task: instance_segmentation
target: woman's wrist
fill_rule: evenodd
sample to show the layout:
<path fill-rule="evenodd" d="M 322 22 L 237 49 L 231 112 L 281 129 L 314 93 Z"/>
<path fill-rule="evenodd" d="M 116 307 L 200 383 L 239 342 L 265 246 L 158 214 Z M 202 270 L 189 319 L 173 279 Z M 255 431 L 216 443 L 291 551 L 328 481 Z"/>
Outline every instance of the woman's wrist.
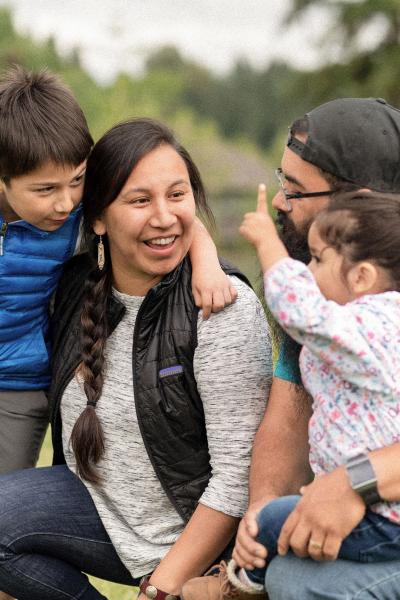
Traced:
<path fill-rule="evenodd" d="M 149 577 L 149 583 L 154 586 L 158 589 L 171 595 L 179 596 L 183 582 L 175 580 L 169 577 L 167 578 L 157 574 L 157 570 Z"/>

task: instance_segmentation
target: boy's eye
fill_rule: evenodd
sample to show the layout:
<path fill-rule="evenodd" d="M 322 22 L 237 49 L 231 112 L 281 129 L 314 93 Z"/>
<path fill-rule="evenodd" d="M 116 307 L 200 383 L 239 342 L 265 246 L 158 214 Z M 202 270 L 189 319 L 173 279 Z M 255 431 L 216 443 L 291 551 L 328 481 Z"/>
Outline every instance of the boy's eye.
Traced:
<path fill-rule="evenodd" d="M 317 263 L 320 263 L 321 261 L 319 257 L 315 255 L 311 255 L 311 259 Z"/>
<path fill-rule="evenodd" d="M 38 188 L 36 191 L 39 193 L 49 193 L 53 191 L 54 189 L 54 187 L 53 186 L 50 186 L 46 187 Z"/>
<path fill-rule="evenodd" d="M 85 175 L 84 173 L 78 176 L 72 181 L 71 185 L 74 186 L 78 186 L 83 182 Z"/>

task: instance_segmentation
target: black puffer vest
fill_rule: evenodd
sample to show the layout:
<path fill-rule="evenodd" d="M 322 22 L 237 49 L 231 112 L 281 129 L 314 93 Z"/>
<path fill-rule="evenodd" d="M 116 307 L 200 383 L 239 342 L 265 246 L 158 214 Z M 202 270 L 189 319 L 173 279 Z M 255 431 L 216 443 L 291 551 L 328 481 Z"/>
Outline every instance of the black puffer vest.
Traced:
<path fill-rule="evenodd" d="M 211 475 L 207 439 L 202 401 L 198 393 L 193 371 L 193 359 L 197 341 L 197 325 L 198 311 L 191 292 L 191 262 L 186 258 L 178 267 L 147 293 L 140 308 L 135 324 L 132 361 L 135 403 L 138 421 L 146 449 L 155 471 L 166 493 L 179 514 L 186 522 L 194 511 Z M 55 465 L 65 462 L 62 447 L 60 409 L 61 397 L 81 359 L 80 340 L 80 314 L 83 301 L 84 282 L 90 267 L 87 255 L 74 257 L 67 265 L 58 290 L 52 322 L 53 354 L 53 380 L 50 393 L 52 411 L 51 418 Z M 107 315 L 109 334 L 116 328 L 125 311 L 124 306 L 113 297 L 109 299 Z M 225 272 L 236 275 L 247 283 L 247 279 L 236 269 L 223 265 Z"/>

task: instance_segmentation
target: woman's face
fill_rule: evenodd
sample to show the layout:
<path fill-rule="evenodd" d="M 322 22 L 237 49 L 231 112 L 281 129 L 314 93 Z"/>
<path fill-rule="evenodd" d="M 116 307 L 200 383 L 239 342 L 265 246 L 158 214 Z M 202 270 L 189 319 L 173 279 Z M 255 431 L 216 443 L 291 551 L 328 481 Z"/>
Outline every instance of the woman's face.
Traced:
<path fill-rule="evenodd" d="M 95 222 L 94 230 L 98 235 L 107 233 L 111 257 L 114 285 L 119 291 L 133 295 L 143 295 L 165 275 L 176 267 L 187 253 L 192 241 L 195 215 L 195 202 L 188 172 L 184 161 L 170 145 L 161 145 L 141 159 L 131 173 L 118 196 L 104 211 L 102 217 Z"/>

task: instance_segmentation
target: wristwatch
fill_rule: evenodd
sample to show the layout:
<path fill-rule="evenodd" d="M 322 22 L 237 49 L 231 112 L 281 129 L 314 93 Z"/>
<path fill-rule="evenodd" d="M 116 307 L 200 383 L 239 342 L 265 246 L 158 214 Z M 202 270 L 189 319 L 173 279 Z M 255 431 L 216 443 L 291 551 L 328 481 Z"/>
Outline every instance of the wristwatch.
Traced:
<path fill-rule="evenodd" d="M 141 579 L 139 587 L 141 593 L 151 600 L 180 600 L 180 596 L 174 595 L 167 592 L 162 591 L 149 582 L 150 576 L 146 576 Z"/>
<path fill-rule="evenodd" d="M 348 461 L 345 465 L 352 489 L 360 495 L 366 505 L 369 506 L 382 501 L 377 488 L 377 480 L 376 475 L 367 454 L 359 454 Z"/>

